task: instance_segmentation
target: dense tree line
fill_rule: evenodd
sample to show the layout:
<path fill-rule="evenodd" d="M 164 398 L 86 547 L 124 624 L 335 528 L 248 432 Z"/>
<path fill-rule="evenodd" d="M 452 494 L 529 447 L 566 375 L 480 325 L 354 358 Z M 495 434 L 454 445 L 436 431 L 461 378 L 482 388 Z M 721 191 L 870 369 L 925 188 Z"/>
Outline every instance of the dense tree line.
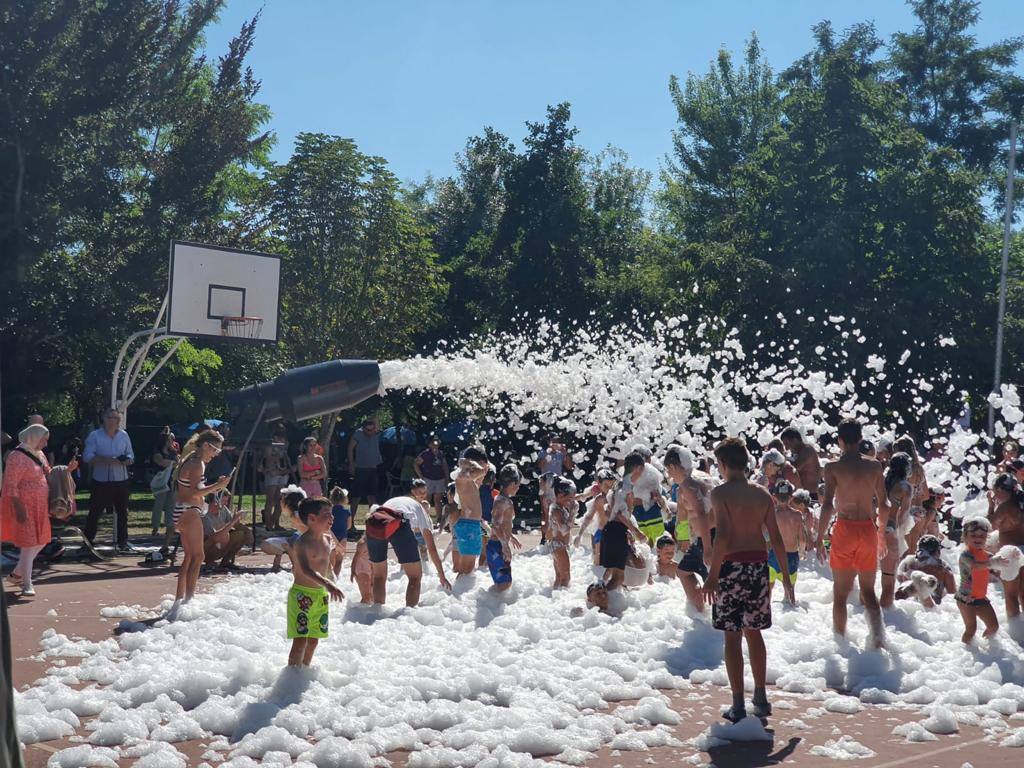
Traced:
<path fill-rule="evenodd" d="M 881 347 L 894 357 L 916 342 L 914 368 L 921 375 L 952 371 L 934 405 L 949 410 L 962 387 L 980 399 L 990 386 L 1000 242 L 999 225 L 1009 121 L 1020 118 L 1024 84 L 1014 73 L 1024 37 L 981 46 L 972 34 L 980 4 L 969 0 L 912 0 L 916 27 L 885 42 L 868 23 L 838 33 L 827 21 L 813 27 L 813 49 L 780 73 L 773 72 L 754 34 L 740 57 L 721 50 L 706 73 L 669 78 L 667 93 L 677 111 L 671 162 L 657 180 L 613 147 L 594 155 L 581 148 L 568 103 L 552 105 L 518 142 L 489 127 L 467 141 L 452 176 L 402 187 L 383 158 L 367 156 L 349 138 L 300 133 L 287 163 L 271 162 L 270 107 L 259 102 L 259 80 L 246 64 L 259 18 L 246 23 L 216 62 L 202 56 L 203 30 L 214 20 L 223 0 L 55 0 L 4 4 L 0 17 L 0 339 L 5 420 L 40 410 L 55 424 L 82 421 L 102 403 L 112 360 L 123 337 L 152 321 L 166 285 L 167 245 L 174 236 L 284 255 L 284 333 L 276 350 L 185 345 L 138 406 L 163 422 L 220 412 L 224 390 L 273 376 L 280 369 L 339 356 L 396 357 L 477 331 L 531 323 L 539 315 L 628 323 L 652 312 L 721 318 L 751 346 L 786 342 L 801 319 L 799 353 L 809 365 L 838 340 L 827 315 L 853 316 L 868 344 L 853 346 L 847 364 L 856 369 Z M 1006 371 L 1024 363 L 1024 241 L 1014 242 Z"/>

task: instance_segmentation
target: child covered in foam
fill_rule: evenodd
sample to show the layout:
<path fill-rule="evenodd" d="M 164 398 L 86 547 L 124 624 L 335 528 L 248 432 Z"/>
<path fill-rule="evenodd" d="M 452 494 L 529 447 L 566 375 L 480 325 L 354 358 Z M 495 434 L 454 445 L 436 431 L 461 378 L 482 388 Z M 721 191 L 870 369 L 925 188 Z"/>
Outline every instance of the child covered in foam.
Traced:
<path fill-rule="evenodd" d="M 956 584 L 953 571 L 941 558 L 941 543 L 935 535 L 926 534 L 919 539 L 916 552 L 908 555 L 901 560 L 896 571 L 896 599 L 917 599 L 926 607 L 930 608 L 941 602 L 946 593 L 956 593 Z"/>

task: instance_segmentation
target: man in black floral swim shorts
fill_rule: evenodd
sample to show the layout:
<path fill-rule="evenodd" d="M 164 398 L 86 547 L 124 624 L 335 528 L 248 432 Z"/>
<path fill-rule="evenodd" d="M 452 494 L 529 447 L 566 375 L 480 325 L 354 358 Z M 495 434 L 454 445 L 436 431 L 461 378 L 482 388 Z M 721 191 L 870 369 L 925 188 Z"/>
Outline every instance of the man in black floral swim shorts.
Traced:
<path fill-rule="evenodd" d="M 709 577 L 703 587 L 704 596 L 713 606 L 713 626 L 725 633 L 725 661 L 734 703 L 722 716 L 728 720 L 738 722 L 746 717 L 743 677 L 742 640 L 746 640 L 755 687 L 752 703 L 754 716 L 765 717 L 772 713 L 765 691 L 766 667 L 766 651 L 761 631 L 771 626 L 771 614 L 767 554 L 762 529 L 768 530 L 771 545 L 779 561 L 787 601 L 795 602 L 788 571 L 785 546 L 775 516 L 775 505 L 770 495 L 760 486 L 749 482 L 746 475 L 749 459 L 745 443 L 737 438 L 727 438 L 715 448 L 715 455 L 725 482 L 712 490 L 710 495 L 716 530 Z"/>

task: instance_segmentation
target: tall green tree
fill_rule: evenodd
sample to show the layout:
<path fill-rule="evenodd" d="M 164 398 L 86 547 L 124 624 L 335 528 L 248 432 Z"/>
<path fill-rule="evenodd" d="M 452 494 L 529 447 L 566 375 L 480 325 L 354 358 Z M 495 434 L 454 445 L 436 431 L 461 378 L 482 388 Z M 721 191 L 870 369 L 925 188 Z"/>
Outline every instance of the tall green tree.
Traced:
<path fill-rule="evenodd" d="M 275 230 L 285 254 L 282 271 L 284 344 L 296 366 L 338 358 L 389 359 L 414 352 L 414 342 L 433 325 L 446 286 L 428 230 L 401 199 L 399 183 L 381 158 L 362 154 L 352 140 L 319 133 L 300 133 L 289 162 L 274 169 L 269 180 L 273 188 L 272 213 Z M 321 431 L 326 446 L 337 415 L 326 418 Z"/>
<path fill-rule="evenodd" d="M 505 317 L 510 318 L 522 312 L 540 314 L 561 306 L 579 314 L 585 304 L 589 285 L 595 273 L 594 256 L 590 241 L 594 214 L 589 206 L 585 174 L 585 152 L 574 142 L 578 130 L 570 125 L 570 106 L 563 103 L 549 109 L 544 123 L 527 122 L 528 134 L 524 140 L 524 151 L 509 172 L 506 182 L 506 205 L 493 245 L 494 278 L 503 282 L 495 298 L 503 304 Z"/>
<path fill-rule="evenodd" d="M 906 108 L 913 124 L 932 145 L 952 148 L 962 155 L 968 167 L 988 174 L 1002 164 L 1002 149 L 1008 134 L 1008 111 L 1019 113 L 1021 96 L 1024 92 L 1024 81 L 1014 70 L 1018 55 L 1024 46 L 1024 35 L 1008 38 L 989 45 L 980 45 L 972 31 L 980 19 L 980 2 L 976 0 L 908 0 L 918 23 L 912 31 L 893 34 L 889 50 L 889 67 L 907 97 Z"/>
<path fill-rule="evenodd" d="M 83 418 L 101 405 L 111 362 L 123 336 L 151 322 L 166 287 L 167 241 L 210 229 L 231 204 L 231 169 L 263 158 L 270 137 L 259 129 L 268 112 L 254 101 L 260 85 L 244 63 L 254 41 L 255 20 L 244 25 L 217 63 L 208 62 L 200 52 L 203 29 L 214 20 L 223 0 L 142 0 L 85 2 L 70 0 L 62 2 L 4 4 L 0 11 L 0 242 L 0 349 L 7 404 L 16 414 L 34 406 Z"/>
<path fill-rule="evenodd" d="M 779 120 L 781 101 L 780 91 L 755 34 L 747 42 L 742 63 L 737 67 L 729 50 L 721 49 L 709 72 L 701 76 L 690 73 L 683 86 L 675 75 L 670 76 L 669 91 L 677 113 L 678 127 L 673 132 L 673 163 L 664 175 L 664 190 L 661 196 L 664 222 L 682 238 L 689 241 L 728 240 L 728 233 L 724 229 L 736 203 L 735 177 L 738 169 L 760 145 Z"/>

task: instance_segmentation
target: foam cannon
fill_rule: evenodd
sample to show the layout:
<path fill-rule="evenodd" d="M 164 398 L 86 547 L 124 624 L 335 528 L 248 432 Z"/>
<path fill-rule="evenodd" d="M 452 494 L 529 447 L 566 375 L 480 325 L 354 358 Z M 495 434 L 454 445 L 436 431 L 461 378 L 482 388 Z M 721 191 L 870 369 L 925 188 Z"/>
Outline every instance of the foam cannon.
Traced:
<path fill-rule="evenodd" d="M 289 370 L 274 380 L 227 393 L 226 397 L 230 412 L 230 420 L 234 427 L 251 427 L 254 432 L 262 424 L 283 419 L 294 423 L 353 407 L 375 395 L 383 393 L 378 362 L 369 360 L 334 360 Z"/>

